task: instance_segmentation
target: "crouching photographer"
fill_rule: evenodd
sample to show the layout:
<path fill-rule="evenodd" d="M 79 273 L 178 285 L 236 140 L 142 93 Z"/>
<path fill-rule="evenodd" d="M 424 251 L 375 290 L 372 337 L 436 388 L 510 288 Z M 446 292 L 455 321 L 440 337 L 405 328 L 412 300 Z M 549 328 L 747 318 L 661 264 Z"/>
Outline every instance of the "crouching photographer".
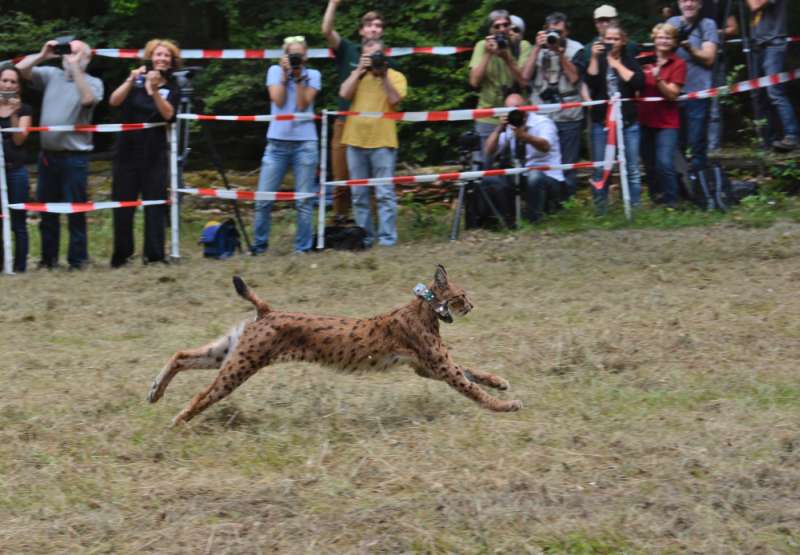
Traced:
<path fill-rule="evenodd" d="M 513 110 L 507 115 L 500 118 L 501 122 L 488 137 L 485 144 L 486 155 L 502 159 L 504 155 L 518 159 L 525 166 L 561 165 L 561 158 L 558 132 L 554 122 L 548 118 L 532 112 L 526 113 L 519 110 Z M 543 213 L 553 213 L 559 209 L 565 196 L 566 187 L 562 170 L 558 169 L 530 170 L 521 176 L 520 194 L 525 201 L 524 216 L 528 221 L 534 223 L 540 220 Z M 496 188 L 512 189 L 513 177 L 489 177 L 481 185 Z M 524 98 L 518 94 L 510 94 L 505 100 L 505 107 L 518 107 L 525 104 Z"/>
<path fill-rule="evenodd" d="M 131 71 L 128 77 L 111 95 L 108 103 L 113 107 L 121 107 L 123 123 L 153 123 L 174 121 L 179 101 L 179 85 L 171 72 L 180 65 L 180 51 L 173 41 L 162 39 L 152 39 L 145 45 L 142 64 Z M 112 198 L 117 201 L 151 200 L 167 199 L 168 167 L 166 135 L 163 128 L 157 127 L 120 135 L 113 163 Z M 144 207 L 144 234 L 143 259 L 145 263 L 165 262 L 166 204 Z M 114 247 L 110 265 L 116 269 L 128 263 L 134 253 L 134 241 L 133 224 L 135 208 L 117 208 L 113 213 Z"/>

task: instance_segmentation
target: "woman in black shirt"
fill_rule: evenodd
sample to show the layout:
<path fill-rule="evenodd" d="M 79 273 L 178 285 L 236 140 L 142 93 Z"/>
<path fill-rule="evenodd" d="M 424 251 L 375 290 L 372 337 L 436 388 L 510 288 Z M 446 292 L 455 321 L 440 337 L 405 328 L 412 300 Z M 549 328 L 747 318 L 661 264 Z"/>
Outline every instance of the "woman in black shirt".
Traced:
<path fill-rule="evenodd" d="M 622 99 L 634 99 L 644 86 L 644 75 L 639 63 L 631 55 L 626 47 L 627 35 L 623 29 L 616 24 L 612 24 L 604 30 L 601 40 L 590 46 L 591 52 L 590 61 L 587 67 L 585 79 L 592 100 L 609 99 L 618 93 Z M 636 101 L 622 102 L 623 133 L 630 204 L 636 208 L 641 204 L 641 182 L 639 154 L 640 133 Z M 608 103 L 591 107 L 592 127 L 590 132 L 593 161 L 603 161 L 607 140 L 605 126 Z M 593 197 L 596 211 L 603 215 L 607 209 L 608 182 L 600 189 L 592 187 Z M 594 181 L 597 182 L 601 179 L 602 169 L 595 169 Z"/>
<path fill-rule="evenodd" d="M 4 64 L 0 69 L 0 128 L 22 128 L 23 131 L 12 133 L 2 133 L 2 146 L 4 154 L 9 203 L 26 203 L 29 199 L 29 183 L 27 171 L 24 164 L 25 158 L 21 147 L 27 138 L 28 132 L 24 130 L 32 125 L 32 110 L 30 106 L 21 102 L 21 81 L 19 69 L 10 64 Z M 26 212 L 22 210 L 10 210 L 11 227 L 15 242 L 13 270 L 18 273 L 25 273 L 28 251 L 28 236 L 26 222 Z M 2 265 L 4 250 L 0 245 L 0 265 Z M 2 227 L 0 227 L 0 241 L 2 237 Z"/>
<path fill-rule="evenodd" d="M 176 44 L 169 40 L 153 39 L 146 44 L 144 51 L 145 64 L 131 71 L 130 75 L 112 94 L 109 100 L 111 106 L 122 106 L 124 123 L 174 122 L 179 100 L 179 88 L 172 74 L 172 70 L 180 65 L 180 52 Z M 113 165 L 112 199 L 118 201 L 136 200 L 141 195 L 142 200 L 167 200 L 168 164 L 166 132 L 163 126 L 139 131 L 123 132 L 120 137 Z M 145 263 L 166 262 L 164 245 L 165 241 L 166 204 L 144 207 L 145 220 L 143 258 Z M 125 265 L 134 253 L 133 222 L 135 208 L 119 208 L 114 210 L 114 248 L 110 265 L 115 268 Z"/>

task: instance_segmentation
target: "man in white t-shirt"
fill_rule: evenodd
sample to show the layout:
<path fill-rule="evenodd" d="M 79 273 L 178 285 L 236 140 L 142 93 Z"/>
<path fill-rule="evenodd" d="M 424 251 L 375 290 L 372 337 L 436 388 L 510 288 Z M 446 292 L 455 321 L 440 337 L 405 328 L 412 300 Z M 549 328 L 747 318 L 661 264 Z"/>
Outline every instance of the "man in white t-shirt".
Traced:
<path fill-rule="evenodd" d="M 506 116 L 501 116 L 501 122 L 488 137 L 485 146 L 486 154 L 502 159 L 501 154 L 508 149 L 511 159 L 524 156 L 524 166 L 552 166 L 561 164 L 561 154 L 557 127 L 551 119 L 535 113 L 517 114 L 512 113 Z M 563 171 L 559 169 L 528 170 L 523 176 L 526 182 L 522 194 L 526 204 L 523 214 L 528 221 L 535 222 L 541 218 L 542 212 L 552 213 L 558 209 L 565 196 L 566 188 Z M 520 94 L 509 94 L 505 100 L 505 107 L 517 107 L 525 105 L 525 100 Z M 511 122 L 522 115 L 525 119 L 523 125 L 515 126 Z M 520 152 L 524 146 L 524 154 Z"/>

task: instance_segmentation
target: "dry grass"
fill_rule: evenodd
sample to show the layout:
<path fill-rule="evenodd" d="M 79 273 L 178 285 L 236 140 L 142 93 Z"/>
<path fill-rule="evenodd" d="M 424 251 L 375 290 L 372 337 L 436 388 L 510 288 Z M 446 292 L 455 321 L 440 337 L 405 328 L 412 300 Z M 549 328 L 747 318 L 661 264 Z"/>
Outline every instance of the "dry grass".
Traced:
<path fill-rule="evenodd" d="M 179 265 L 111 270 L 98 266 L 80 274 L 38 272 L 3 280 L 0 386 L 0 553 L 797 553 L 800 549 L 800 295 L 800 225 L 780 224 L 767 229 L 747 230 L 724 226 L 676 231 L 593 232 L 558 238 L 530 234 L 512 237 L 470 233 L 460 243 L 417 243 L 362 254 L 328 253 L 299 257 L 273 255 L 220 262 L 201 260 L 196 251 Z M 285 364 L 264 371 L 181 430 L 166 429 L 171 418 L 214 375 L 210 370 L 180 374 L 158 405 L 144 402 L 149 383 L 174 350 L 204 343 L 248 313 L 248 305 L 235 296 L 229 276 L 239 274 L 276 307 L 331 314 L 368 315 L 407 302 L 414 283 L 431 278 L 435 262 L 445 263 L 452 279 L 470 291 L 477 310 L 442 331 L 457 360 L 507 377 L 526 408 L 509 416 L 485 412 L 443 384 L 421 379 L 405 368 L 381 375 L 344 376 L 310 365 Z"/>

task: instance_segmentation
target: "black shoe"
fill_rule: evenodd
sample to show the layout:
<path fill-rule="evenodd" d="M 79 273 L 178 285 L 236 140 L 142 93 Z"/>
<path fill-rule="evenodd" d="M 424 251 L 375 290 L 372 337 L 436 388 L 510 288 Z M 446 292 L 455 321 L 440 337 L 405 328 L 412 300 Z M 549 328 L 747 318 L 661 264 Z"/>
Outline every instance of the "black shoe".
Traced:
<path fill-rule="evenodd" d="M 81 271 L 85 270 L 88 266 L 88 261 L 84 261 L 76 264 L 70 264 L 68 270 L 68 271 L 72 272 Z"/>
<path fill-rule="evenodd" d="M 40 260 L 37 265 L 37 269 L 40 270 L 46 269 L 51 271 L 59 267 L 58 262 L 45 260 Z"/>

